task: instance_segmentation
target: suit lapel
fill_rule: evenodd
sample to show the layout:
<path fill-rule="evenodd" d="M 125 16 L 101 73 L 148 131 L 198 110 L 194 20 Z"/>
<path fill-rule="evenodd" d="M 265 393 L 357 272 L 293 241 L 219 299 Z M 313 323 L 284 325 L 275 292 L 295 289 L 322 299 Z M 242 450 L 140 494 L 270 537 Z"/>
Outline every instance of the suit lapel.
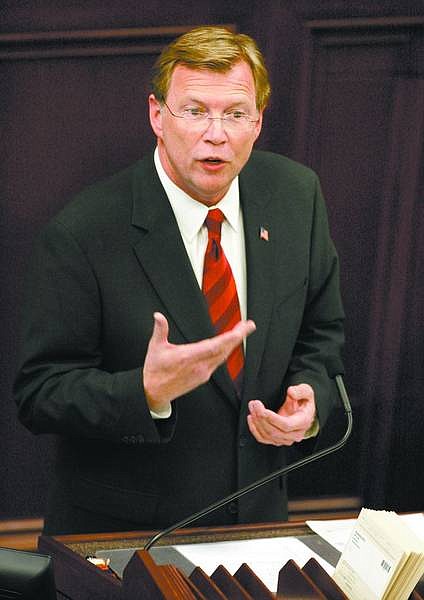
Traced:
<path fill-rule="evenodd" d="M 277 241 L 277 236 L 273 234 L 274 217 L 270 214 L 270 206 L 271 194 L 265 181 L 256 179 L 255 173 L 246 169 L 240 177 L 240 193 L 242 205 L 245 232 L 247 275 L 247 308 L 248 318 L 253 320 L 256 324 L 256 331 L 247 339 L 246 350 L 244 390 L 243 395 L 246 400 L 255 399 L 261 391 L 256 389 L 256 381 L 265 345 L 268 328 L 271 317 L 274 297 L 273 290 L 273 282 L 275 245 Z M 265 236 L 261 237 L 261 226 L 264 230 Z M 268 234 L 268 240 L 263 238 Z"/>
<path fill-rule="evenodd" d="M 132 224 L 137 230 L 134 246 L 134 250 L 141 266 L 181 334 L 188 343 L 214 336 L 214 332 L 209 317 L 207 307 L 188 258 L 172 209 L 154 168 L 151 156 L 142 161 L 134 177 L 133 192 L 134 203 Z M 236 407 L 238 403 L 232 383 L 225 369 L 219 367 L 211 377 Z"/>

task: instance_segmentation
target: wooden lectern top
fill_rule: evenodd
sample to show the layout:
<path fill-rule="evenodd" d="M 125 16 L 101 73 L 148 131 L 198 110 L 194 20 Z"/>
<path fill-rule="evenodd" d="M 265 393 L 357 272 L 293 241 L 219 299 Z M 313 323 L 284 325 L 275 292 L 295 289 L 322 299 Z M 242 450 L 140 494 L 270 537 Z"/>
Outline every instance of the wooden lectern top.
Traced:
<path fill-rule="evenodd" d="M 277 594 L 270 592 L 248 565 L 242 563 L 236 573 L 230 574 L 222 565 L 209 577 L 198 566 L 188 575 L 174 565 L 158 565 L 151 554 L 142 549 L 154 532 L 139 531 L 135 532 L 58 536 L 54 537 L 44 536 L 39 537 L 39 551 L 53 556 L 58 599 L 66 598 L 70 600 L 192 600 L 258 600 L 300 600 L 346 600 L 346 596 L 316 560 L 312 558 L 301 568 L 291 559 L 279 571 Z M 195 528 L 180 530 L 160 541 L 157 546 L 172 546 L 186 543 L 215 542 L 290 536 L 299 537 L 316 535 L 302 522 L 276 523 L 221 527 Z M 110 572 L 103 571 L 88 561 L 86 556 L 94 556 L 97 552 L 120 548 L 136 549 L 126 567 L 122 579 Z M 424 600 L 423 591 L 416 589 L 411 599 Z"/>

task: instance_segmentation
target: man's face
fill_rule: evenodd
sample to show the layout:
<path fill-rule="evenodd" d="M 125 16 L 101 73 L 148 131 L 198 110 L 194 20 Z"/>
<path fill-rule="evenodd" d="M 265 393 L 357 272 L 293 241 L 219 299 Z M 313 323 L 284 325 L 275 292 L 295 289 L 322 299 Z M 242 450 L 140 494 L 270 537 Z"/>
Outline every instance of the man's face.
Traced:
<path fill-rule="evenodd" d="M 239 173 L 249 158 L 254 143 L 260 133 L 262 122 L 262 114 L 257 111 L 255 97 L 255 86 L 251 70 L 247 63 L 239 62 L 226 73 L 218 73 L 206 70 L 192 69 L 179 64 L 174 70 L 166 100 L 167 107 L 161 106 L 153 95 L 149 96 L 150 121 L 158 140 L 158 146 L 161 162 L 167 174 L 174 183 L 193 198 L 206 205 L 213 205 L 223 198 L 233 180 Z M 222 120 L 208 120 L 202 123 L 193 123 L 173 116 L 170 111 L 178 115 L 185 110 L 199 108 L 207 111 L 211 117 L 219 117 L 233 110 L 243 111 L 258 121 L 240 129 L 229 128 Z"/>

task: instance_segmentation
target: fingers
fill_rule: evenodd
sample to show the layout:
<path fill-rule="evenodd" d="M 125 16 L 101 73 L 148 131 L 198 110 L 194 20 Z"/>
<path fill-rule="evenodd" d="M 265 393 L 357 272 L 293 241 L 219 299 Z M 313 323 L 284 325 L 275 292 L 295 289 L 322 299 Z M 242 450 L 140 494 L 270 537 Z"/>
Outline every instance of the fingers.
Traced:
<path fill-rule="evenodd" d="M 241 337 L 240 341 L 248 336 L 256 330 L 256 324 L 251 320 L 250 319 L 243 321 L 239 321 L 232 330 L 233 333 Z"/>
<path fill-rule="evenodd" d="M 256 440 L 257 441 L 264 444 L 270 445 L 273 443 L 272 442 L 268 436 L 263 435 L 261 431 L 257 426 L 251 415 L 248 415 L 247 420 L 248 426 L 251 433 Z"/>
<path fill-rule="evenodd" d="M 308 384 L 303 383 L 298 385 L 290 386 L 287 390 L 287 394 L 286 399 L 290 398 L 294 401 L 299 402 L 302 400 L 314 399 L 314 393 L 312 387 Z"/>
<path fill-rule="evenodd" d="M 212 338 L 198 342 L 196 350 L 199 352 L 198 359 L 204 358 L 217 359 L 218 361 L 216 366 L 224 362 L 235 348 L 241 344 L 246 337 L 255 331 L 256 327 L 255 323 L 250 320 L 238 322 L 233 329 L 227 332 L 217 335 Z"/>
<path fill-rule="evenodd" d="M 240 321 L 231 331 L 197 342 L 185 344 L 173 344 L 168 341 L 169 331 L 168 321 L 162 313 L 154 312 L 154 325 L 143 367 L 143 381 L 145 394 L 150 408 L 155 410 L 194 389 L 207 381 L 220 364 L 224 363 L 234 348 L 241 344 L 244 338 L 255 330 L 255 324 L 251 321 Z"/>
<path fill-rule="evenodd" d="M 256 328 L 254 321 L 240 321 L 232 330 L 215 336 L 214 337 L 179 346 L 184 352 L 184 356 L 186 360 L 196 362 L 199 367 L 205 367 L 209 372 L 208 378 L 217 367 L 225 362 L 233 350 L 243 342 L 244 338 L 251 334 Z"/>
<path fill-rule="evenodd" d="M 287 395 L 286 399 L 283 405 L 278 412 L 278 414 L 287 416 L 294 415 L 299 409 L 299 401 L 291 396 Z"/>
<path fill-rule="evenodd" d="M 280 429 L 279 427 L 275 427 L 266 420 L 255 419 L 252 415 L 248 415 L 247 419 L 249 430 L 257 441 L 264 444 L 278 446 L 290 446 L 294 443 L 302 440 L 304 436 L 304 430 L 293 430 L 295 431 Z"/>
<path fill-rule="evenodd" d="M 208 339 L 186 345 L 186 347 L 193 347 L 197 352 L 196 358 L 201 360 L 203 352 L 205 357 L 209 356 L 214 357 L 222 356 L 223 362 L 239 344 L 248 336 L 256 330 L 256 324 L 251 320 L 239 321 L 230 331 L 220 334 Z M 166 317 L 160 312 L 153 313 L 154 322 L 154 326 L 151 338 L 155 343 L 168 343 L 169 327 Z"/>
<path fill-rule="evenodd" d="M 296 401 L 288 396 L 283 406 L 277 413 L 266 408 L 263 403 L 257 400 L 249 402 L 249 409 L 250 413 L 247 418 L 249 429 L 256 440 L 262 443 L 280 446 L 282 445 L 289 446 L 302 440 L 312 421 L 315 409 L 314 401 L 306 400 L 304 405 L 300 404 L 298 409 L 295 408 Z M 287 409 L 286 404 L 290 407 Z"/>

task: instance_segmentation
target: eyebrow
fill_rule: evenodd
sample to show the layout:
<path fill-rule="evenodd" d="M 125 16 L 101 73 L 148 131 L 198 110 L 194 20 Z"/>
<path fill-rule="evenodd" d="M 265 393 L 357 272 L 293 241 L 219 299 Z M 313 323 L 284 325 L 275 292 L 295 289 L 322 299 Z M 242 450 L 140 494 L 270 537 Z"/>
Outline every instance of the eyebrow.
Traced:
<path fill-rule="evenodd" d="M 247 102 L 241 100 L 230 103 L 230 105 L 224 109 L 225 112 L 236 108 L 243 108 L 246 113 L 250 111 L 248 111 Z M 192 103 L 193 104 L 199 105 L 203 107 L 208 110 L 210 110 L 205 102 L 197 98 L 192 97 L 188 99 L 181 103 L 182 106 L 188 105 Z M 255 107 L 256 110 L 256 104 Z"/>

